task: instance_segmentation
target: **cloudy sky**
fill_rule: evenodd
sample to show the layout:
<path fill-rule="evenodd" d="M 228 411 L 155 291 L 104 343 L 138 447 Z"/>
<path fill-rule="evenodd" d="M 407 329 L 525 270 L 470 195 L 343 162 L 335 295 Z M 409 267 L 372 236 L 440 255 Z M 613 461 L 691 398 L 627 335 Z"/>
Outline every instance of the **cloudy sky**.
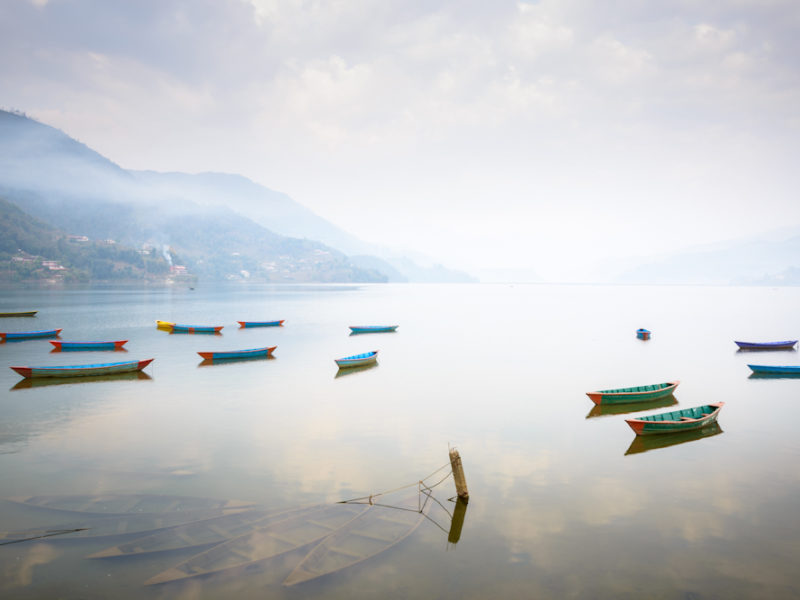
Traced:
<path fill-rule="evenodd" d="M 550 280 L 581 279 L 609 257 L 641 256 L 800 224 L 800 4 L 795 0 L 613 0 L 606 2 L 547 0 L 536 2 L 468 0 L 1 0 L 0 5 L 0 107 L 18 109 L 69 134 L 126 168 L 192 172 L 215 171 L 239 173 L 289 196 L 363 239 L 417 249 L 454 267 L 476 272 L 496 268 L 532 269 Z"/>

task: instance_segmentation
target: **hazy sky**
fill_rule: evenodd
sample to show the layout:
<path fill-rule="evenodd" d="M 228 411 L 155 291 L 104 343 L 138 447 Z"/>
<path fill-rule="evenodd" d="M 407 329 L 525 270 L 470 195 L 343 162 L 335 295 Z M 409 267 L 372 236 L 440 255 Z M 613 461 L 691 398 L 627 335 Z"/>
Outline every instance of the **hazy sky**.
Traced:
<path fill-rule="evenodd" d="M 403 0 L 1 0 L 0 5 L 0 106 L 18 109 L 73 136 L 125 168 L 191 172 L 216 171 L 240 173 L 289 196 L 363 239 L 415 248 L 460 269 L 531 268 L 550 279 L 580 278 L 606 257 L 658 253 L 686 245 L 726 239 L 800 223 L 800 3 L 795 0 L 463 1 Z"/>

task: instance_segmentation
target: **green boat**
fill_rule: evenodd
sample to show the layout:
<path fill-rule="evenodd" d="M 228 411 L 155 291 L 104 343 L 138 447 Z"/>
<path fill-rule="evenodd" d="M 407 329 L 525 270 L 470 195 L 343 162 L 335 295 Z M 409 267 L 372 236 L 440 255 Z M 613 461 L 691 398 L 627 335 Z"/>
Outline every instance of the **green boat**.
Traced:
<path fill-rule="evenodd" d="M 719 402 L 706 405 L 631 419 L 625 420 L 637 435 L 663 434 L 683 432 L 698 429 L 716 423 L 719 413 L 725 402 Z"/>
<path fill-rule="evenodd" d="M 678 380 L 674 381 L 649 385 L 588 392 L 587 395 L 595 404 L 620 404 L 650 401 L 666 397 L 672 394 L 680 382 Z"/>

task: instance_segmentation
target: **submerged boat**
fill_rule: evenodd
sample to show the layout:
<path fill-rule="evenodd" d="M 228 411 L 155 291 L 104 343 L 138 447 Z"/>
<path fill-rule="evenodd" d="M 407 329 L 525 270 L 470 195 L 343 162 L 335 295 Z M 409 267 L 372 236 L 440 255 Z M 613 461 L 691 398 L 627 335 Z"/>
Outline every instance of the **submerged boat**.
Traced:
<path fill-rule="evenodd" d="M 393 547 L 414 532 L 424 519 L 425 515 L 415 496 L 401 506 L 393 506 L 375 505 L 362 515 L 342 527 L 321 541 L 312 549 L 282 583 L 286 586 L 290 586 L 341 570 L 361 562 Z"/>
<path fill-rule="evenodd" d="M 649 385 L 588 392 L 587 395 L 595 404 L 618 404 L 649 401 L 665 397 L 673 393 L 680 382 L 676 381 Z"/>
<path fill-rule="evenodd" d="M 339 368 L 347 368 L 363 366 L 376 362 L 378 352 L 377 350 L 337 359 L 335 361 Z"/>
<path fill-rule="evenodd" d="M 392 325 L 386 326 L 376 325 L 374 326 L 349 326 L 351 333 L 358 334 L 367 333 L 390 332 L 395 332 L 399 325 Z"/>
<path fill-rule="evenodd" d="M 147 359 L 147 360 L 97 364 L 60 366 L 10 367 L 14 371 L 26 378 L 55 377 L 75 377 L 104 375 L 140 371 L 150 364 L 154 359 Z"/>
<path fill-rule="evenodd" d="M 38 311 L 26 311 L 24 312 L 0 312 L 0 318 L 5 318 L 26 317 L 34 317 Z"/>
<path fill-rule="evenodd" d="M 229 351 L 197 352 L 201 357 L 207 360 L 220 360 L 243 359 L 261 357 L 270 357 L 277 346 L 270 347 L 267 347 L 241 350 Z"/>
<path fill-rule="evenodd" d="M 246 567 L 319 541 L 359 516 L 372 507 L 368 505 L 352 504 L 334 504 L 297 512 L 265 527 L 261 527 L 217 545 L 206 551 L 195 555 L 183 562 L 149 579 L 145 585 L 161 584 L 201 575 L 206 575 Z"/>
<path fill-rule="evenodd" d="M 725 402 L 719 402 L 706 405 L 631 419 L 625 420 L 637 435 L 661 434 L 683 432 L 701 428 L 716 422 L 719 413 Z"/>
<path fill-rule="evenodd" d="M 651 333 L 649 330 L 642 328 L 638 329 L 637 328 L 636 334 L 638 339 L 647 340 L 649 340 Z"/>
<path fill-rule="evenodd" d="M 282 326 L 285 320 L 277 320 L 273 321 L 237 321 L 240 325 L 241 328 L 272 327 Z"/>
<path fill-rule="evenodd" d="M 29 331 L 21 332 L 0 332 L 0 339 L 5 340 L 32 339 L 39 338 L 55 337 L 59 335 L 62 329 L 50 329 L 48 330 Z"/>
<path fill-rule="evenodd" d="M 118 350 L 122 349 L 127 340 L 119 340 L 115 341 L 49 341 L 53 345 L 55 351 L 82 350 Z"/>
<path fill-rule="evenodd" d="M 755 365 L 749 364 L 747 365 L 754 373 L 763 374 L 774 374 L 793 375 L 795 374 L 800 375 L 800 365 L 775 366 L 771 365 Z"/>
<path fill-rule="evenodd" d="M 734 341 L 741 350 L 770 350 L 793 349 L 799 340 L 784 340 L 786 341 L 764 342 L 754 342 Z"/>
<path fill-rule="evenodd" d="M 178 324 L 176 324 L 171 325 L 171 331 L 174 333 L 219 333 L 224 326 L 206 326 Z"/>

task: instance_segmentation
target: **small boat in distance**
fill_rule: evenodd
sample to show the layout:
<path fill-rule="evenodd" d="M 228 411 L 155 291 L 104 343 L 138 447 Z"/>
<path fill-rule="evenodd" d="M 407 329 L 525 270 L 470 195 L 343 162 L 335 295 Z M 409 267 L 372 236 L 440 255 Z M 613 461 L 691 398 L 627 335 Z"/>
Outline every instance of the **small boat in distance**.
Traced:
<path fill-rule="evenodd" d="M 0 312 L 0 318 L 6 318 L 27 317 L 34 317 L 38 311 L 27 311 L 25 312 Z"/>
<path fill-rule="evenodd" d="M 374 326 L 349 326 L 351 333 L 356 334 L 370 333 L 389 332 L 395 332 L 398 326 L 399 325 L 392 325 L 386 326 L 376 325 Z"/>
<path fill-rule="evenodd" d="M 195 325 L 173 324 L 171 327 L 171 333 L 219 333 L 224 326 L 201 326 Z"/>
<path fill-rule="evenodd" d="M 350 356 L 334 360 L 340 369 L 356 367 L 367 365 L 376 362 L 378 350 Z"/>
<path fill-rule="evenodd" d="M 636 334 L 638 339 L 645 340 L 649 340 L 650 338 L 651 333 L 649 330 L 642 328 L 638 329 L 637 328 Z"/>
<path fill-rule="evenodd" d="M 285 320 L 276 320 L 274 321 L 237 321 L 241 328 L 270 327 L 275 327 L 282 326 Z"/>
<path fill-rule="evenodd" d="M 59 335 L 62 329 L 52 329 L 48 330 L 31 331 L 21 332 L 0 332 L 0 337 L 3 341 L 7 340 L 30 339 L 40 338 L 55 337 Z"/>
<path fill-rule="evenodd" d="M 793 349 L 799 340 L 785 340 L 787 341 L 763 342 L 764 343 L 753 342 L 735 341 L 740 350 L 770 350 Z"/>
<path fill-rule="evenodd" d="M 11 369 L 26 378 L 55 377 L 72 377 L 106 375 L 136 371 L 140 371 L 152 362 L 154 358 L 140 361 L 129 361 L 113 363 L 59 366 L 18 367 L 12 366 Z"/>
<path fill-rule="evenodd" d="M 171 329 L 175 324 L 175 322 L 164 321 L 162 320 L 156 320 L 157 328 L 162 329 Z"/>
<path fill-rule="evenodd" d="M 668 396 L 673 393 L 680 382 L 676 381 L 649 385 L 588 392 L 587 395 L 595 404 L 617 404 L 650 401 Z"/>
<path fill-rule="evenodd" d="M 769 365 L 755 365 L 750 364 L 746 365 L 755 373 L 762 374 L 770 374 L 793 375 L 800 375 L 800 365 L 779 366 Z"/>
<path fill-rule="evenodd" d="M 701 428 L 716 422 L 719 413 L 725 402 L 719 402 L 706 405 L 679 410 L 666 413 L 644 416 L 632 419 L 625 420 L 637 435 L 661 434 L 683 432 Z"/>
<path fill-rule="evenodd" d="M 50 342 L 54 347 L 54 351 L 85 350 L 121 350 L 128 340 L 106 341 L 51 341 Z"/>
<path fill-rule="evenodd" d="M 271 357 L 273 352 L 277 346 L 273 346 L 271 347 L 267 347 L 241 350 L 229 351 L 198 352 L 199 355 L 206 360 L 220 360 L 243 359 L 261 357 Z"/>

